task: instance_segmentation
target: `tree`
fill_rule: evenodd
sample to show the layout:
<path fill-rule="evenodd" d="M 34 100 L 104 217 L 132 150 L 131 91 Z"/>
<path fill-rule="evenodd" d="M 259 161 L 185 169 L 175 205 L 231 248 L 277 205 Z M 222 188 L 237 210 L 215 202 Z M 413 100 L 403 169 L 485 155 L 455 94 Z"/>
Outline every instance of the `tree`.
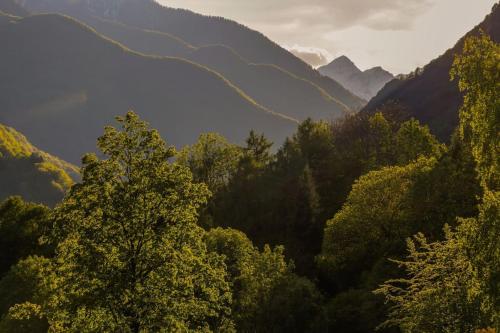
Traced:
<path fill-rule="evenodd" d="M 477 166 L 482 182 L 491 189 L 496 190 L 500 187 L 500 135 L 500 100 L 499 96 L 500 86 L 500 45 L 492 40 L 482 32 L 479 37 L 471 37 L 466 39 L 462 53 L 455 58 L 451 74 L 452 79 L 458 79 L 458 85 L 460 90 L 465 93 L 463 105 L 460 110 L 460 132 L 463 138 L 471 143 L 473 155 L 477 162 Z"/>
<path fill-rule="evenodd" d="M 44 276 L 50 266 L 50 260 L 46 258 L 37 256 L 32 256 L 21 260 L 9 270 L 9 271 L 0 281 L 0 333 L 16 332 L 45 333 L 48 329 L 48 324 L 46 319 L 41 317 L 38 313 L 33 313 L 17 321 L 13 310 L 11 315 L 8 310 L 17 304 L 21 304 L 25 302 L 34 302 L 41 303 L 43 300 L 36 298 L 40 287 L 42 287 Z"/>
<path fill-rule="evenodd" d="M 405 332 L 473 332 L 485 322 L 481 315 L 479 298 L 470 299 L 468 292 L 468 284 L 474 275 L 466 256 L 459 245 L 456 238 L 448 228 L 445 241 L 429 243 L 423 234 L 417 234 L 414 239 L 408 241 L 409 254 L 406 260 L 395 262 L 405 269 L 410 277 L 390 280 L 383 284 L 375 293 L 384 295 L 393 306 L 390 310 L 389 319 L 380 327 L 398 326 Z"/>
<path fill-rule="evenodd" d="M 413 119 L 402 123 L 398 131 L 397 130 L 395 141 L 397 160 L 400 165 L 403 165 L 417 160 L 420 156 L 433 157 L 439 157 L 442 152 L 443 152 L 444 148 L 430 132 L 428 126 L 421 126 L 419 121 Z"/>
<path fill-rule="evenodd" d="M 233 306 L 233 315 L 238 331 L 247 332 L 262 332 L 266 331 L 281 332 L 301 332 L 305 331 L 312 319 L 318 313 L 321 296 L 312 282 L 293 273 L 293 265 L 286 263 L 281 246 L 273 249 L 265 245 L 263 251 L 259 251 L 243 233 L 232 229 L 215 228 L 209 231 L 206 236 L 207 248 L 224 256 L 232 282 L 234 299 Z"/>
<path fill-rule="evenodd" d="M 54 210 L 53 216 L 55 228 L 53 240 L 58 242 L 56 253 L 40 292 L 46 301 L 39 304 L 25 303 L 14 307 L 12 315 L 23 318 L 23 314 L 38 308 L 47 319 L 52 331 L 115 331 L 130 332 L 190 330 L 201 331 L 230 329 L 231 292 L 224 263 L 219 255 L 207 251 L 203 238 L 204 232 L 196 223 L 198 208 L 206 202 L 209 193 L 205 185 L 193 183 L 191 174 L 186 167 L 168 162 L 175 152 L 163 142 L 157 131 L 152 130 L 131 111 L 124 117 L 117 117 L 122 129 L 106 127 L 104 135 L 98 139 L 98 147 L 107 158 L 101 161 L 93 153 L 83 157 L 82 182 L 74 186 L 61 205 Z"/>
<path fill-rule="evenodd" d="M 500 306 L 500 239 L 500 198 L 499 185 L 500 173 L 498 155 L 500 147 L 498 134 L 500 123 L 499 85 L 500 47 L 483 34 L 478 37 L 472 36 L 465 40 L 463 54 L 456 56 L 451 74 L 453 78 L 458 78 L 459 88 L 465 92 L 464 103 L 460 111 L 460 132 L 462 140 L 471 147 L 476 166 L 478 178 L 482 187 L 482 198 L 478 207 L 479 215 L 474 218 L 458 218 L 458 227 L 454 230 L 446 227 L 446 238 L 442 241 L 430 242 L 421 234 L 417 235 L 414 241 L 408 241 L 409 254 L 406 260 L 396 262 L 409 274 L 406 278 L 386 281 L 376 292 L 382 294 L 393 306 L 385 325 L 397 325 L 405 332 L 472 332 L 489 327 L 500 330 L 500 316 L 498 310 Z"/>
<path fill-rule="evenodd" d="M 413 219 L 413 201 L 411 195 L 413 186 L 417 180 L 430 172 L 436 163 L 435 160 L 422 159 L 405 167 L 388 167 L 377 171 L 373 171 L 362 177 L 355 183 L 344 206 L 331 220 L 327 221 L 324 233 L 322 252 L 318 257 L 318 263 L 328 281 L 336 285 L 341 289 L 354 286 L 361 276 L 361 272 L 368 270 L 380 257 L 390 253 L 398 253 L 404 250 L 404 240 L 415 232 L 417 226 Z"/>
<path fill-rule="evenodd" d="M 202 182 L 206 184 L 211 192 L 215 194 L 228 184 L 229 180 L 233 177 L 236 172 L 238 164 L 242 154 L 240 148 L 230 143 L 223 137 L 215 133 L 202 134 L 194 145 L 186 147 L 179 152 L 177 156 L 177 162 L 189 168 L 193 174 L 194 181 L 198 182 Z"/>
<path fill-rule="evenodd" d="M 50 224 L 49 215 L 50 211 L 46 206 L 24 202 L 20 197 L 11 197 L 0 204 L 0 278 L 9 270 L 11 266 L 17 263 L 20 259 L 25 258 L 31 255 L 48 255 L 53 251 L 52 247 L 45 244 L 40 244 L 40 238 L 46 236 L 50 233 Z"/>

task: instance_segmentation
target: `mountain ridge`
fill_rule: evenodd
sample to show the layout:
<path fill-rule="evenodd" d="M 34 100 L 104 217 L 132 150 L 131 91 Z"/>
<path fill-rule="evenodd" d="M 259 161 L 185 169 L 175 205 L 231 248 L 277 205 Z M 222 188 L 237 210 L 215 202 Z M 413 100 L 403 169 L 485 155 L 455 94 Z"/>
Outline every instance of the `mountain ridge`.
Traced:
<path fill-rule="evenodd" d="M 101 134 L 103 127 L 113 121 L 114 116 L 133 109 L 146 120 L 153 122 L 162 135 L 166 135 L 169 142 L 178 146 L 193 143 L 201 132 L 218 132 L 237 143 L 242 143 L 251 129 L 266 133 L 273 141 L 279 143 L 295 129 L 298 121 L 262 107 L 219 74 L 198 64 L 179 58 L 146 56 L 128 49 L 122 45 L 98 34 L 92 29 L 71 18 L 55 14 L 30 16 L 0 27 L 0 42 L 7 46 L 0 56 L 0 70 L 5 74 L 0 77 L 0 87 L 5 92 L 0 97 L 0 121 L 17 128 L 43 149 L 72 162 L 77 162 L 83 153 L 95 150 L 95 138 Z"/>
<path fill-rule="evenodd" d="M 296 75 L 285 70 L 278 71 L 270 66 L 262 67 L 245 59 L 230 47 L 223 45 L 216 45 L 194 46 L 170 34 L 158 31 L 146 30 L 129 26 L 119 22 L 91 15 L 90 11 L 84 6 L 61 5 L 49 7 L 63 14 L 71 16 L 92 27 L 99 33 L 120 43 L 130 49 L 148 55 L 152 55 L 183 58 L 195 62 L 218 72 L 241 89 L 248 96 L 268 109 L 299 120 L 304 120 L 308 118 L 333 120 L 350 112 L 350 108 L 340 101 L 332 97 L 321 87 L 311 81 L 299 79 Z M 226 59 L 216 59 L 216 55 Z M 221 53 L 222 49 L 226 50 L 225 54 Z M 64 4 L 64 1 L 54 2 Z M 273 91 L 272 95 L 268 91 Z"/>
<path fill-rule="evenodd" d="M 492 8 L 491 12 L 485 17 L 483 21 L 474 27 L 461 38 L 454 45 L 421 69 L 417 69 L 413 73 L 394 80 L 387 84 L 360 112 L 373 113 L 384 109 L 384 105 L 397 103 L 403 109 L 407 117 L 413 117 L 428 125 L 434 134 L 442 141 L 449 141 L 451 135 L 458 124 L 458 111 L 462 103 L 462 95 L 458 89 L 457 83 L 450 81 L 449 73 L 453 62 L 454 54 L 460 53 L 466 37 L 479 34 L 481 29 L 496 42 L 500 42 L 500 4 L 496 3 Z"/>
<path fill-rule="evenodd" d="M 366 103 L 333 80 L 324 77 L 311 67 L 269 39 L 261 33 L 253 30 L 239 23 L 219 17 L 204 16 L 187 10 L 170 8 L 153 1 L 126 0 L 114 1 L 81 1 L 53 0 L 49 1 L 31 0 L 19 0 L 20 3 L 33 12 L 47 11 L 60 12 L 82 19 L 85 13 L 89 13 L 89 7 L 94 8 L 93 15 L 119 22 L 131 27 L 168 33 L 181 39 L 191 45 L 198 47 L 209 45 L 225 45 L 232 48 L 251 63 L 257 63 L 274 64 L 289 72 L 306 79 L 323 88 L 330 96 L 346 105 L 350 110 L 358 110 Z"/>
<path fill-rule="evenodd" d="M 363 71 L 356 66 L 354 62 L 344 55 L 338 57 L 328 64 L 317 69 L 320 73 L 337 81 L 353 93 L 363 98 L 368 101 L 375 96 L 378 91 L 383 88 L 384 85 L 392 80 L 394 76 L 386 70 L 379 66 L 374 67 Z"/>

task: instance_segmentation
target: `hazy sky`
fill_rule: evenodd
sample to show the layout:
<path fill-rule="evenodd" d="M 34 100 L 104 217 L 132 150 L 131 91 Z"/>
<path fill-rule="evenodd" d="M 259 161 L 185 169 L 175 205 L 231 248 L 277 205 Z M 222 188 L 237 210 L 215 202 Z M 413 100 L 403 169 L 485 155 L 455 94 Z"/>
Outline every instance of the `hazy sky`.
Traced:
<path fill-rule="evenodd" d="M 417 67 L 422 66 L 448 49 L 465 33 L 481 21 L 497 0 L 156 0 L 171 7 L 186 8 L 200 13 L 221 16 L 235 20 L 263 33 L 276 42 L 305 59 L 314 66 L 320 65 L 340 55 L 348 55 L 362 70 L 380 65 L 396 74 L 409 72 Z"/>

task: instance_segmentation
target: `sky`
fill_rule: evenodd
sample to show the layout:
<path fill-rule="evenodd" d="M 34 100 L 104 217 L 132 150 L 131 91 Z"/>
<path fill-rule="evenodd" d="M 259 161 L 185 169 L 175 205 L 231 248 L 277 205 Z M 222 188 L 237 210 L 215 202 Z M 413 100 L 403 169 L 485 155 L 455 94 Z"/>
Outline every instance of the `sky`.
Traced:
<path fill-rule="evenodd" d="M 340 55 L 346 55 L 363 70 L 380 65 L 395 74 L 404 74 L 423 66 L 454 45 L 456 41 L 477 24 L 481 22 L 498 0 L 156 0 L 170 7 L 189 9 L 199 13 L 229 18 L 261 32 L 315 67 L 325 64 Z"/>

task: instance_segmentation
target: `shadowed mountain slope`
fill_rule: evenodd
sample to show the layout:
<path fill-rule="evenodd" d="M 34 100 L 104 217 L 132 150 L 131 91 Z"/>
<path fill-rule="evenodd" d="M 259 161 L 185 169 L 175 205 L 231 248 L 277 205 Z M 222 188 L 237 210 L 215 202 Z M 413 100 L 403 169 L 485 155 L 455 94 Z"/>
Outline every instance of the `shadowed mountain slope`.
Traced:
<path fill-rule="evenodd" d="M 29 15 L 29 11 L 22 6 L 18 4 L 15 0 L 0 0 L 0 11 L 13 15 L 22 17 L 25 16 Z"/>
<path fill-rule="evenodd" d="M 352 110 L 360 109 L 366 102 L 354 95 L 332 79 L 322 76 L 311 67 L 261 34 L 235 22 L 221 18 L 200 15 L 189 11 L 165 7 L 151 0 L 16 0 L 32 12 L 57 12 L 67 14 L 92 25 L 87 20 L 89 16 L 95 16 L 145 30 L 163 32 L 180 38 L 184 41 L 194 46 L 223 45 L 230 47 L 250 63 L 265 64 L 274 64 L 299 77 L 312 82 L 330 96 L 330 100 L 337 101 Z M 337 114 L 342 107 L 338 105 L 332 111 Z M 122 40 L 121 42 L 133 49 L 127 42 Z M 96 27 L 97 30 L 106 35 L 106 31 L 102 31 Z M 213 68 L 219 71 L 228 72 L 219 68 Z M 259 96 L 251 96 L 258 100 Z M 172 55 L 163 53 L 160 55 Z"/>
<path fill-rule="evenodd" d="M 300 78 L 273 65 L 267 65 L 251 64 L 232 49 L 222 45 L 212 45 L 200 47 L 195 47 L 171 35 L 160 32 L 130 27 L 120 23 L 114 22 L 89 15 L 78 18 L 102 34 L 118 42 L 135 51 L 150 55 L 167 56 L 175 56 L 190 60 L 210 68 L 223 75 L 257 102 L 265 107 L 302 121 L 307 118 L 331 120 L 343 116 L 350 111 L 348 107 L 334 99 L 320 87 L 307 80 Z"/>
<path fill-rule="evenodd" d="M 115 115 L 123 114 L 129 109 L 133 109 L 146 120 L 152 123 L 169 142 L 178 146 L 194 142 L 200 133 L 212 131 L 221 133 L 233 142 L 241 143 L 252 129 L 263 132 L 274 141 L 279 143 L 296 129 L 296 121 L 263 108 L 218 74 L 192 62 L 176 58 L 149 57 L 131 51 L 114 42 L 99 35 L 94 31 L 72 19 L 58 15 L 35 15 L 20 20 L 14 24 L 0 25 L 0 44 L 5 46 L 0 55 L 0 121 L 20 130 L 37 146 L 69 161 L 76 163 L 84 152 L 95 150 L 95 140 L 102 132 L 104 126 L 112 122 Z"/>
<path fill-rule="evenodd" d="M 396 103 L 405 109 L 408 117 L 413 117 L 428 125 L 434 134 L 446 142 L 458 124 L 458 110 L 463 101 L 456 82 L 451 82 L 449 73 L 453 62 L 454 56 L 462 50 L 465 37 L 474 34 L 479 34 L 481 29 L 496 42 L 500 42 L 500 5 L 496 4 L 491 12 L 482 23 L 477 26 L 467 34 L 452 48 L 420 70 L 402 79 L 396 79 L 387 84 L 368 104 L 362 111 L 372 113 L 382 108 L 387 103 Z"/>

